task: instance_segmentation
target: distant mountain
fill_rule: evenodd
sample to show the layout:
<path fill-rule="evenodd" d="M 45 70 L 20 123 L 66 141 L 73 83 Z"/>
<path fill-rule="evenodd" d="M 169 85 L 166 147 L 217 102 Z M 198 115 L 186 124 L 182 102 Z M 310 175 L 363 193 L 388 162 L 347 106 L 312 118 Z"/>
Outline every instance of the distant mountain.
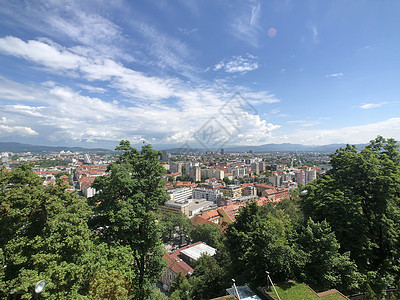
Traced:
<path fill-rule="evenodd" d="M 224 147 L 224 152 L 249 152 L 250 150 L 254 152 L 328 152 L 335 152 L 338 148 L 347 146 L 344 144 L 333 144 L 317 146 L 313 146 L 298 144 L 282 143 L 284 144 L 267 144 L 256 146 L 228 146 Z M 19 153 L 20 152 L 30 152 L 34 153 L 45 152 L 58 152 L 62 151 L 81 152 L 113 152 L 112 150 L 100 148 L 69 147 L 67 146 L 45 146 L 25 144 L 14 142 L 0 142 L 0 152 L 4 152 L 6 151 Z M 175 153 L 182 152 L 180 153 L 195 152 L 204 152 L 209 150 L 199 147 L 193 148 L 178 147 L 168 148 L 164 145 L 163 146 L 164 150 L 170 153 Z M 360 149 L 367 144 L 359 144 L 355 145 Z M 158 150 L 161 146 L 154 145 Z M 215 151 L 220 151 L 220 149 L 215 149 Z"/>
<path fill-rule="evenodd" d="M 45 152 L 58 152 L 62 151 L 81 152 L 113 152 L 109 149 L 95 148 L 71 147 L 63 146 L 45 146 L 25 144 L 14 142 L 0 142 L 0 152 L 6 152 L 6 151 L 19 153 L 20 152 L 30 152 L 34 153 Z"/>
<path fill-rule="evenodd" d="M 346 144 L 337 144 L 321 145 L 317 146 L 313 145 L 307 145 L 297 144 L 284 143 L 280 144 L 267 144 L 256 146 L 228 146 L 224 147 L 224 152 L 250 152 L 248 151 L 257 152 L 318 152 L 335 152 L 339 148 L 346 147 Z M 170 149 L 166 149 L 166 151 L 171 153 L 184 152 L 204 152 L 208 150 L 200 148 L 196 148 L 192 149 L 188 148 L 172 148 Z M 363 147 L 368 144 L 356 144 L 357 148 L 361 149 Z"/>
<path fill-rule="evenodd" d="M 266 144 L 258 146 L 249 146 L 251 147 L 242 146 L 228 147 L 224 150 L 227 152 L 238 151 L 248 151 L 252 150 L 254 152 L 312 152 L 333 152 L 337 149 L 341 147 L 345 147 L 347 144 L 334 144 L 319 146 L 313 146 L 298 144 L 282 143 L 284 144 Z"/>

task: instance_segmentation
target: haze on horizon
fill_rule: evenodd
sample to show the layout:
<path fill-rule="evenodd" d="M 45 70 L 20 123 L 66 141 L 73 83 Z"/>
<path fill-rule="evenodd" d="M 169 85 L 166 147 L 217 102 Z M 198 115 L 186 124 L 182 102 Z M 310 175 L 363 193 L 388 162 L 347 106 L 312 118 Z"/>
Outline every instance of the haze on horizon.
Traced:
<path fill-rule="evenodd" d="M 136 145 L 143 140 L 154 145 L 176 145 L 193 143 L 211 129 L 221 140 L 213 140 L 214 144 L 220 142 L 224 145 L 257 145 L 273 143 L 290 143 L 310 145 L 322 145 L 336 143 L 366 143 L 379 135 L 400 140 L 400 56 L 400 40 L 398 36 L 400 2 L 352 1 L 337 0 L 319 1 L 205 1 L 200 2 L 185 0 L 168 3 L 160 1 L 131 2 L 122 0 L 89 2 L 75 1 L 2 1 L 0 12 L 0 142 L 10 141 L 42 145 L 59 145 L 113 148 L 124 138 Z"/>

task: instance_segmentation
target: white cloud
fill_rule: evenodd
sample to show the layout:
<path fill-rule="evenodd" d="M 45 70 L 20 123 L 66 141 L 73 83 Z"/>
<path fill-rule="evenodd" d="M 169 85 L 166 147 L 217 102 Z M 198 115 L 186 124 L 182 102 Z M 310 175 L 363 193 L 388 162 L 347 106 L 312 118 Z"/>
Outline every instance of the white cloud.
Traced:
<path fill-rule="evenodd" d="M 276 114 L 280 112 L 280 109 L 278 108 L 274 108 L 276 109 L 272 109 L 270 112 L 270 114 Z"/>
<path fill-rule="evenodd" d="M 102 56 L 78 47 L 66 48 L 48 39 L 24 41 L 16 37 L 0 38 L 0 51 L 6 54 L 22 58 L 49 71 L 66 77 L 79 76 L 81 81 L 77 86 L 87 90 L 101 93 L 109 90 L 127 97 L 121 101 L 106 101 L 98 97 L 85 96 L 69 87 L 63 86 L 53 81 L 46 81 L 35 86 L 22 84 L 0 77 L 0 100 L 10 100 L 18 103 L 14 105 L 7 105 L 0 107 L 5 118 L 15 120 L 20 131 L 25 128 L 25 134 L 29 133 L 28 128 L 35 128 L 35 133 L 45 134 L 45 138 L 55 142 L 82 141 L 107 141 L 116 142 L 122 139 L 150 139 L 155 143 L 168 143 L 184 137 L 190 137 L 211 117 L 215 117 L 221 122 L 227 122 L 222 116 L 218 115 L 218 110 L 232 95 L 229 91 L 235 90 L 240 92 L 251 105 L 275 103 L 280 102 L 274 95 L 266 91 L 254 91 L 242 86 L 232 86 L 222 83 L 187 83 L 177 78 L 151 76 L 124 66 L 111 58 Z M 243 141 L 254 143 L 258 141 L 264 142 L 279 125 L 268 123 L 257 116 L 250 116 L 248 126 L 242 126 L 240 134 L 236 136 L 238 142 Z M 232 60 L 223 63 L 227 72 L 244 72 L 258 67 L 254 57 L 248 53 L 247 58 L 237 57 L 236 61 Z M 185 45 L 176 40 L 175 48 L 185 53 Z M 158 34 L 155 30 L 151 38 L 155 39 Z M 150 32 L 153 28 L 146 28 L 142 32 Z M 98 82 L 102 84 L 103 88 L 98 88 Z M 175 64 L 172 56 L 171 65 Z M 35 103 L 29 106 L 26 102 Z M 171 98 L 174 103 L 168 103 Z"/>
<path fill-rule="evenodd" d="M 256 145 L 268 143 L 271 141 L 273 131 L 278 129 L 282 126 L 275 124 L 269 123 L 265 120 L 262 120 L 259 115 L 254 115 L 246 114 L 243 119 L 240 127 L 235 137 L 232 141 L 232 144 L 245 145 Z"/>
<path fill-rule="evenodd" d="M 23 136 L 36 135 L 39 133 L 29 127 L 21 126 L 16 126 L 0 125 L 0 137 L 5 137 L 14 135 Z"/>
<path fill-rule="evenodd" d="M 237 12 L 233 17 L 231 24 L 231 29 L 230 33 L 237 38 L 246 42 L 255 47 L 258 47 L 259 44 L 258 39 L 258 35 L 261 30 L 262 32 L 259 22 L 261 14 L 261 2 L 257 1 L 253 1 L 244 6 L 240 6 Z"/>
<path fill-rule="evenodd" d="M 93 4 L 86 4 L 85 2 L 72 0 L 67 3 L 60 1 L 50 1 L 30 3 L 18 2 L 2 6 L 0 9 L 5 15 L 11 15 L 17 24 L 36 30 L 47 36 L 51 36 L 55 38 L 66 38 L 74 42 L 77 42 L 94 54 L 112 58 L 122 58 L 131 61 L 133 58 L 116 45 L 127 44 L 121 28 L 109 20 L 94 12 Z M 96 2 L 96 7 L 107 6 L 107 3 Z M 118 6 L 114 1 L 114 9 Z M 105 12 L 109 7 L 104 7 Z"/>
<path fill-rule="evenodd" d="M 363 125 L 353 126 L 331 129 L 320 129 L 296 130 L 291 134 L 287 134 L 287 142 L 308 144 L 323 145 L 337 143 L 350 143 L 354 144 L 361 143 L 366 143 L 373 139 L 379 135 L 383 135 L 388 138 L 392 137 L 400 141 L 400 118 L 392 118 L 382 121 Z"/>
<path fill-rule="evenodd" d="M 398 103 L 398 101 L 391 101 L 393 102 L 388 102 L 372 103 L 366 103 L 359 106 L 359 108 L 366 109 L 376 108 L 387 104 Z"/>
<path fill-rule="evenodd" d="M 259 68 L 259 64 L 251 59 L 255 58 L 256 57 L 248 55 L 249 58 L 244 58 L 241 56 L 235 56 L 228 59 L 223 60 L 216 64 L 213 71 L 217 71 L 222 69 L 226 72 L 231 73 L 239 72 L 237 73 L 246 73 L 246 72 L 255 70 Z"/>
<path fill-rule="evenodd" d="M 75 54 L 67 49 L 56 44 L 49 44 L 48 42 L 32 41 L 25 42 L 18 38 L 9 36 L 4 38 L 0 38 L 0 50 L 7 54 L 23 58 L 27 60 L 44 66 L 55 72 L 61 72 L 71 70 L 78 71 L 88 80 L 92 80 L 111 81 L 111 85 L 122 90 L 124 92 L 129 92 L 136 95 L 138 98 L 147 100 L 151 99 L 156 100 L 163 98 L 169 98 L 172 94 L 171 86 L 173 79 L 164 80 L 160 78 L 146 76 L 140 72 L 127 68 L 116 62 L 107 58 L 91 58 Z"/>
<path fill-rule="evenodd" d="M 153 143 L 163 143 L 182 142 L 181 138 L 191 138 L 194 133 L 213 116 L 221 123 L 228 123 L 229 130 L 235 133 L 238 143 L 242 140 L 257 142 L 259 140 L 264 142 L 278 126 L 262 120 L 257 115 L 246 117 L 241 124 L 240 130 L 241 138 L 224 116 L 219 113 L 219 109 L 230 99 L 231 94 L 226 92 L 226 87 L 204 85 L 195 88 L 182 85 L 177 86 L 174 95 L 176 99 L 175 105 L 167 102 L 137 102 L 127 106 L 120 104 L 124 102 L 109 102 L 96 97 L 91 97 L 82 95 L 68 87 L 61 86 L 54 84 L 41 84 L 35 88 L 28 86 L 28 90 L 32 93 L 34 105 L 20 104 L 0 106 L 0 112 L 6 119 L 14 119 L 20 126 L 39 128 L 47 131 L 46 138 L 54 142 L 63 141 L 108 141 L 117 143 L 120 139 L 142 138 L 148 140 L 154 138 Z M 280 101 L 266 92 L 259 92 L 252 95 L 247 99 L 250 103 L 258 101 L 258 103 Z M 13 83 L 14 91 L 10 89 L 9 94 L 13 101 L 19 102 L 17 95 L 24 92 L 24 85 Z M 36 130 L 42 134 L 42 130 Z"/>
<path fill-rule="evenodd" d="M 54 43 L 50 45 L 47 41 L 41 41 L 43 42 L 32 40 L 25 42 L 17 37 L 7 36 L 0 39 L 0 51 L 7 54 L 23 58 L 30 61 L 33 61 L 46 67 L 57 70 L 57 69 L 68 70 L 76 69 L 85 62 L 85 59 L 72 53 L 66 49 Z"/>
<path fill-rule="evenodd" d="M 192 57 L 196 54 L 196 50 L 191 48 L 183 41 L 171 35 L 167 35 L 159 30 L 155 27 L 137 20 L 131 20 L 132 25 L 132 29 L 139 33 L 149 46 L 145 47 L 144 52 L 152 57 L 149 57 L 147 63 L 155 66 L 155 67 L 174 71 L 190 79 L 196 79 L 195 74 L 200 72 L 198 69 L 187 63 L 187 61 L 192 61 Z"/>
<path fill-rule="evenodd" d="M 183 28 L 179 27 L 177 28 L 182 34 L 187 35 L 191 35 L 197 32 L 198 30 L 198 28 L 194 28 L 188 29 L 190 28 Z"/>
<path fill-rule="evenodd" d="M 340 78 L 344 76 L 344 73 L 340 73 L 342 72 L 338 73 L 334 73 L 325 75 L 325 77 L 330 78 Z"/>
<path fill-rule="evenodd" d="M 78 86 L 90 92 L 96 93 L 100 93 L 102 94 L 106 92 L 107 90 L 103 88 L 99 87 L 91 86 L 92 85 L 79 84 Z"/>
<path fill-rule="evenodd" d="M 314 43 L 319 43 L 319 34 L 316 26 L 312 26 L 312 38 Z"/>
<path fill-rule="evenodd" d="M 294 121 L 289 121 L 286 123 L 295 124 L 299 124 L 299 125 L 304 127 L 308 127 L 320 124 L 320 122 L 319 121 L 303 120 L 292 120 Z"/>
<path fill-rule="evenodd" d="M 243 94 L 250 103 L 254 105 L 257 105 L 265 103 L 269 104 L 278 103 L 281 101 L 273 94 L 267 91 L 265 91 L 255 92 L 246 90 L 242 90 Z"/>

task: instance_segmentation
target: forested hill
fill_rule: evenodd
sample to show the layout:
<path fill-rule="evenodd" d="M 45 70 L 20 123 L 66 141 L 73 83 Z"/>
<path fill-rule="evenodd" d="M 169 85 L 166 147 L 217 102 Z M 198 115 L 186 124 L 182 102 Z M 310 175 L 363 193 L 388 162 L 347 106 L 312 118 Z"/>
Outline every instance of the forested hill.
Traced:
<path fill-rule="evenodd" d="M 100 148 L 87 148 L 79 147 L 57 146 L 45 146 L 37 145 L 25 144 L 14 142 L 0 142 L 0 151 L 2 152 L 6 151 L 19 153 L 20 152 L 57 152 L 62 151 L 83 152 L 109 152 L 112 150 Z"/>

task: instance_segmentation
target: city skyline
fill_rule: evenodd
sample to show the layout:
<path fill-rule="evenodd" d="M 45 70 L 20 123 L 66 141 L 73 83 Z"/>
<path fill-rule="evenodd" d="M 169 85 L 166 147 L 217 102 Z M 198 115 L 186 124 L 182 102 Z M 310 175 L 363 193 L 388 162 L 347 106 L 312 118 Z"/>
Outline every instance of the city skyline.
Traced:
<path fill-rule="evenodd" d="M 11 141 L 41 145 L 59 145 L 113 148 L 124 138 L 137 145 L 144 141 L 156 145 L 170 145 L 185 144 L 208 147 L 206 140 L 216 146 L 286 143 L 317 145 L 339 143 L 364 144 L 379 135 L 400 139 L 399 64 L 400 40 L 396 39 L 400 22 L 397 16 L 400 3 L 392 1 L 384 5 L 371 1 L 306 1 L 301 3 L 289 1 L 258 1 L 178 1 L 171 4 L 158 1 L 138 3 L 123 1 L 81 3 L 73 1 L 4 2 L 0 7 L 0 142 Z M 219 138 L 205 136 L 212 128 Z"/>

